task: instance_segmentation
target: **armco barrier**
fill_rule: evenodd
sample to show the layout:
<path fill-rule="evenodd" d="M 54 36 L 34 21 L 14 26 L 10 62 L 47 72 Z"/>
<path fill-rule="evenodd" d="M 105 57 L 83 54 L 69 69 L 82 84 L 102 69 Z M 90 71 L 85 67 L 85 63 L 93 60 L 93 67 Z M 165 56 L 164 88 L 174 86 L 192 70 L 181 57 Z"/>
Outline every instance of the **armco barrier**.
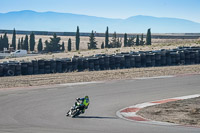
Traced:
<path fill-rule="evenodd" d="M 0 76 L 12 76 L 23 75 L 42 74 L 57 73 L 61 73 L 77 71 L 82 71 L 86 70 L 93 71 L 119 69 L 137 67 L 135 68 L 144 67 L 166 66 L 177 65 L 181 65 L 200 64 L 200 47 L 179 47 L 171 50 L 165 50 L 165 49 L 154 51 L 124 52 L 110 55 L 102 54 L 98 54 L 93 56 L 87 57 L 78 57 L 58 59 L 45 60 L 43 59 L 37 60 L 33 60 L 30 62 L 15 62 L 13 61 L 0 63 Z"/>

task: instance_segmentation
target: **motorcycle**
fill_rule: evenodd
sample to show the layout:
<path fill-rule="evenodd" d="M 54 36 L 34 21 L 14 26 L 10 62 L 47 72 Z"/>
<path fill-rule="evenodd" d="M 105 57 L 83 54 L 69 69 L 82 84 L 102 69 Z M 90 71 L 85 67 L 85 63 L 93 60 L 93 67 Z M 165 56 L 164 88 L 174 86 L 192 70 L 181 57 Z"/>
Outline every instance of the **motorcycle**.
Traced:
<path fill-rule="evenodd" d="M 74 118 L 78 116 L 83 113 L 84 107 L 84 106 L 85 105 L 81 104 L 76 106 L 75 105 L 70 108 L 70 109 L 66 114 L 66 116 L 70 116 L 70 117 Z"/>

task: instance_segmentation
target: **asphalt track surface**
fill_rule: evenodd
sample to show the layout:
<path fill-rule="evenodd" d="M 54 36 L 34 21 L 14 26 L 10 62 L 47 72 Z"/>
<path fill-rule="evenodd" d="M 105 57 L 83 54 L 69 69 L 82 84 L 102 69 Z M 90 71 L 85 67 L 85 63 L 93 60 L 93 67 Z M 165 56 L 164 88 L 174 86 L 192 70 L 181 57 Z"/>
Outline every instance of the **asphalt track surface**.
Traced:
<path fill-rule="evenodd" d="M 0 89 L 0 133 L 104 133 L 102 132 L 109 133 L 200 133 L 200 128 L 195 128 L 180 126 L 165 126 L 146 124 L 128 121 L 121 119 L 116 116 L 117 111 L 125 107 L 140 103 L 174 97 L 196 94 L 200 94 L 200 75 L 195 75 L 191 76 L 188 76 L 158 79 L 145 79 L 129 80 L 107 81 L 103 83 L 87 84 L 84 85 L 48 87 L 23 89 Z M 65 117 L 65 114 L 68 110 L 75 102 L 75 98 L 84 96 L 86 94 L 90 96 L 90 104 L 89 108 L 84 115 L 82 115 L 78 118 L 73 118 Z"/>

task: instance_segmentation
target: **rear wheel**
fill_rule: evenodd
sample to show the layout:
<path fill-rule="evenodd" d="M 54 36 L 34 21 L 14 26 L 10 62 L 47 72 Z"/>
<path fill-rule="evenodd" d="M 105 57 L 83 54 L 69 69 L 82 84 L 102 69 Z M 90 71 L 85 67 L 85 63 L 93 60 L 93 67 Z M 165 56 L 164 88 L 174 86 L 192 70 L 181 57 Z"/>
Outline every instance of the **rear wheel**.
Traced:
<path fill-rule="evenodd" d="M 80 116 L 80 110 L 78 109 L 79 110 L 74 110 L 71 115 L 72 118 L 77 117 L 79 114 Z"/>

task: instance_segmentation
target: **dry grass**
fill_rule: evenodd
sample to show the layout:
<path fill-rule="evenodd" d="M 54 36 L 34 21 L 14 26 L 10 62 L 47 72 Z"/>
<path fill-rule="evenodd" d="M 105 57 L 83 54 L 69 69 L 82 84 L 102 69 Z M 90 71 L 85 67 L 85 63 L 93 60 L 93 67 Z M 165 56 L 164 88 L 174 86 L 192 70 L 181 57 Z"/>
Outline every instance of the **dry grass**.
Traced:
<path fill-rule="evenodd" d="M 186 125 L 200 126 L 200 97 L 196 98 L 190 99 L 166 103 L 158 105 L 147 107 L 142 109 L 137 113 L 140 115 L 146 118 L 153 120 L 167 122 L 179 124 Z"/>

